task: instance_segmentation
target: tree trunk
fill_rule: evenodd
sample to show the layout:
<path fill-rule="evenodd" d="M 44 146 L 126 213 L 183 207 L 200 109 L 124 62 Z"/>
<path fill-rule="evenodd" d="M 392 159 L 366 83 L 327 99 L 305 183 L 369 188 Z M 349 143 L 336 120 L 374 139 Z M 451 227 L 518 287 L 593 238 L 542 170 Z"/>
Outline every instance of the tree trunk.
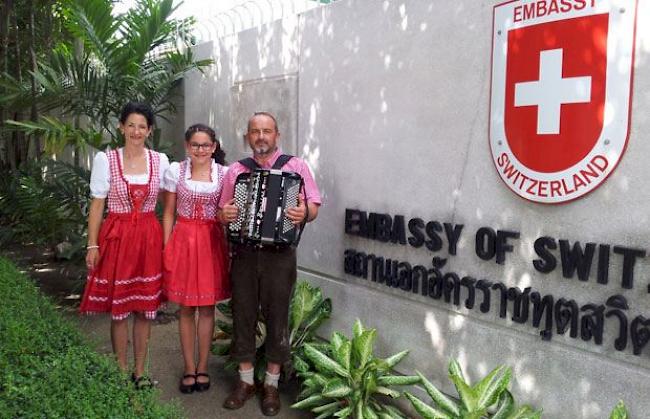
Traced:
<path fill-rule="evenodd" d="M 37 70 L 37 60 L 35 48 L 35 37 L 34 0 L 29 0 L 29 29 L 30 33 L 29 44 L 29 48 L 30 64 L 32 75 L 30 75 L 31 83 L 31 104 L 30 119 L 35 123 L 38 119 L 36 95 L 37 94 L 36 85 L 36 80 L 33 75 Z M 41 143 L 39 135 L 37 134 L 33 136 L 34 154 L 37 160 L 40 160 L 41 154 Z"/>
<path fill-rule="evenodd" d="M 75 56 L 78 61 L 83 61 L 84 46 L 82 38 L 75 38 L 74 43 L 74 52 Z M 75 167 L 80 167 L 80 161 L 81 147 L 74 145 L 74 158 L 73 162 Z M 79 115 L 73 117 L 73 125 L 75 129 L 79 129 L 81 125 L 81 121 Z"/>
<path fill-rule="evenodd" d="M 12 138 L 14 155 L 13 156 L 12 168 L 14 169 L 20 166 L 20 164 L 26 160 L 26 149 L 27 151 L 25 134 L 18 131 L 13 131 Z M 16 77 L 19 84 L 22 84 L 21 48 L 20 49 L 21 30 L 18 24 L 16 13 L 13 13 L 13 21 L 15 33 L 15 37 Z M 13 120 L 19 121 L 23 119 L 22 111 L 18 110 L 14 114 Z"/>
<path fill-rule="evenodd" d="M 13 0 L 4 0 L 0 12 L 0 71 L 7 74 L 9 70 L 9 37 L 10 17 L 13 6 Z M 0 158 L 3 166 L 11 166 L 11 144 L 9 143 L 9 139 L 6 133 L 0 131 L 0 140 L 3 144 L 3 154 Z M 0 127 L 4 127 L 4 122 L 7 118 L 7 111 L 4 107 L 0 107 Z M 5 93 L 4 88 L 1 93 Z"/>
<path fill-rule="evenodd" d="M 55 29 L 53 23 L 53 15 L 55 7 L 53 6 L 44 7 L 45 12 L 39 16 L 44 19 L 44 36 L 42 36 L 44 48 L 44 52 L 48 53 L 52 51 L 53 43 L 53 35 Z M 56 29 L 60 32 L 60 27 Z"/>
<path fill-rule="evenodd" d="M 8 35 L 10 23 L 10 18 L 11 10 L 13 6 L 13 0 L 4 0 L 0 9 L 0 48 L 1 70 L 6 73 L 8 70 L 8 52 L 9 48 L 8 43 Z"/>

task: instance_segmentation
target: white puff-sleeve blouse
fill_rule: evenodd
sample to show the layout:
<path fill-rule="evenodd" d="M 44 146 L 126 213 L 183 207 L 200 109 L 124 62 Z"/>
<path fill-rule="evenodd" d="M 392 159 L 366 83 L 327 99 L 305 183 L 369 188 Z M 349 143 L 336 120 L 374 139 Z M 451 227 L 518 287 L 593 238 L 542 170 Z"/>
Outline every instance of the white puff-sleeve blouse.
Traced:
<path fill-rule="evenodd" d="M 90 185 L 91 195 L 94 198 L 106 198 L 110 188 L 110 169 L 108 157 L 105 152 L 98 152 L 94 158 L 91 173 Z M 148 170 L 149 166 L 149 153 L 145 153 L 147 161 L 147 170 L 144 174 L 132 175 L 125 174 L 125 177 L 128 182 L 134 184 L 146 184 L 149 178 Z M 160 180 L 160 189 L 163 189 L 164 175 L 168 170 L 170 165 L 168 157 L 163 153 L 158 153 L 160 156 L 160 164 L 159 168 Z M 123 162 L 123 148 L 118 149 L 119 157 Z"/>
<path fill-rule="evenodd" d="M 211 181 L 209 182 L 191 180 L 191 164 L 190 160 L 187 160 L 187 167 L 185 171 L 185 182 L 189 188 L 199 193 L 213 193 L 219 186 L 219 178 L 218 173 L 220 165 L 213 161 L 211 168 Z M 164 176 L 163 185 L 163 189 L 170 192 L 176 192 L 176 188 L 180 177 L 180 162 L 172 162 Z M 222 174 L 225 174 L 228 168 L 222 165 Z"/>

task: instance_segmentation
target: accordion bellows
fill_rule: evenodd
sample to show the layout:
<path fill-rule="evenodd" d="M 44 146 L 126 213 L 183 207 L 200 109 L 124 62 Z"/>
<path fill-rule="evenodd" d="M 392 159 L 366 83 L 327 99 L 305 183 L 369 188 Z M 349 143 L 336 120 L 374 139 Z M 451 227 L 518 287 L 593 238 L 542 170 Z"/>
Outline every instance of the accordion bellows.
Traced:
<path fill-rule="evenodd" d="M 301 176 L 297 173 L 271 169 L 257 169 L 252 172 L 240 174 L 236 180 L 234 190 L 235 205 L 239 208 L 238 219 L 228 225 L 228 238 L 233 242 L 247 244 L 297 245 L 299 238 L 299 228 L 288 219 L 285 213 L 286 209 L 297 206 L 298 198 L 303 182 Z"/>

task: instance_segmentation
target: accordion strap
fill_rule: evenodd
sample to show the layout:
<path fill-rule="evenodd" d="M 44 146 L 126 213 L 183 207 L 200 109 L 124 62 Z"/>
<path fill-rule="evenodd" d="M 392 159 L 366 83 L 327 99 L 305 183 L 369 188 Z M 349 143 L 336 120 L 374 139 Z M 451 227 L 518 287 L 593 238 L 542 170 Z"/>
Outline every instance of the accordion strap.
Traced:
<path fill-rule="evenodd" d="M 257 163 L 253 158 L 248 157 L 240 160 L 238 162 L 247 168 L 252 171 L 260 167 Z"/>
<path fill-rule="evenodd" d="M 309 217 L 309 208 L 307 204 L 307 199 L 305 187 L 304 179 L 301 179 L 301 189 L 303 192 L 304 199 L 304 203 L 306 211 L 305 217 L 301 223 L 300 223 L 297 237 L 293 245 L 295 247 L 297 247 L 299 243 L 305 226 Z"/>
<path fill-rule="evenodd" d="M 277 159 L 271 169 L 276 170 L 280 169 L 290 160 L 295 156 L 290 155 L 282 154 Z M 238 162 L 250 170 L 253 171 L 261 167 L 259 165 L 253 158 L 249 157 L 239 160 Z"/>
<path fill-rule="evenodd" d="M 272 169 L 277 170 L 281 169 L 286 163 L 294 157 L 294 156 L 283 154 L 278 157 L 278 158 L 272 167 Z"/>

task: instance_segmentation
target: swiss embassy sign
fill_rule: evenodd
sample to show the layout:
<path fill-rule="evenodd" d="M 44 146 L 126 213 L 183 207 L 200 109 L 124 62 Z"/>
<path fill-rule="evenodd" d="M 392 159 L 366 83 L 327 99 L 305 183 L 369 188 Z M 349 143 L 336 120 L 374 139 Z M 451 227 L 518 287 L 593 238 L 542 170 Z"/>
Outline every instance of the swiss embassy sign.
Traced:
<path fill-rule="evenodd" d="M 625 151 L 629 127 L 635 34 L 636 0 L 514 0 L 494 6 L 490 123 L 490 145 L 493 161 L 501 178 L 510 189 L 523 198 L 540 203 L 561 203 L 578 198 L 596 189 L 614 170 Z"/>

